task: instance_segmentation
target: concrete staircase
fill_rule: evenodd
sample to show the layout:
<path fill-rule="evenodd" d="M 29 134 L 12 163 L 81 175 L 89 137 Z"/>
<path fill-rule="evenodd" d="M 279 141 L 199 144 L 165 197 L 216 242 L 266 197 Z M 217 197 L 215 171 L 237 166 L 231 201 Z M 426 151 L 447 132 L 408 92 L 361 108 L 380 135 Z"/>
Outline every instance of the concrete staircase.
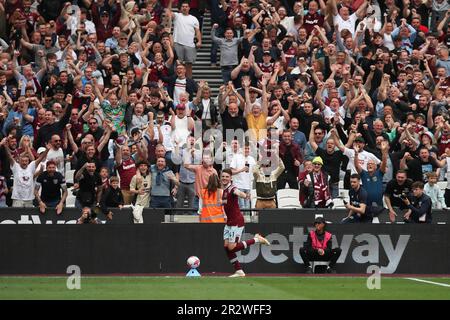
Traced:
<path fill-rule="evenodd" d="M 203 22 L 202 39 L 202 45 L 201 49 L 197 51 L 197 58 L 196 62 L 193 66 L 193 79 L 197 82 L 201 80 L 207 81 L 211 89 L 211 97 L 214 98 L 218 95 L 219 88 L 223 83 L 221 74 L 220 67 L 211 67 L 210 59 L 210 55 L 212 43 L 211 36 L 211 19 L 210 12 L 206 12 L 204 16 Z M 217 61 L 220 62 L 220 48 L 217 55 Z"/>

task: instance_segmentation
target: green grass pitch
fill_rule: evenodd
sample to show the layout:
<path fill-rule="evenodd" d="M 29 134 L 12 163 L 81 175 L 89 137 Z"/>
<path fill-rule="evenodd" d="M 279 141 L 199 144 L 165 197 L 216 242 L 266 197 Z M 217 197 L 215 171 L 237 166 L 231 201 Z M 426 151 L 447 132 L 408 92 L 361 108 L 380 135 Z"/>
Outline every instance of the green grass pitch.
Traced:
<path fill-rule="evenodd" d="M 448 286 L 441 286 L 431 283 L 418 282 L 404 278 L 381 277 L 381 289 L 369 290 L 366 285 L 367 278 L 363 277 L 255 277 L 238 278 L 216 277 L 187 278 L 183 277 L 122 277 L 118 276 L 110 277 L 81 277 L 81 290 L 69 290 L 66 286 L 67 277 L 0 277 L 0 299 L 108 299 L 119 299 L 178 300 L 225 300 L 238 299 L 261 300 L 340 299 L 421 299 L 450 299 L 450 278 L 419 278 Z"/>

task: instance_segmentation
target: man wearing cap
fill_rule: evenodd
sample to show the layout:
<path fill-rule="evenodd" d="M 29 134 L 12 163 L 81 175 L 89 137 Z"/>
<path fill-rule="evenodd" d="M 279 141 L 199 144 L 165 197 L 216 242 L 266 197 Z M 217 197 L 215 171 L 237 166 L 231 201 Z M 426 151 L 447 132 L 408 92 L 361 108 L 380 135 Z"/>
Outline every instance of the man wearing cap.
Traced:
<path fill-rule="evenodd" d="M 260 68 L 263 73 L 272 73 L 274 70 L 274 65 L 272 57 L 270 51 L 264 51 L 263 53 L 262 62 L 257 63 L 258 67 Z"/>
<path fill-rule="evenodd" d="M 307 240 L 304 245 L 300 250 L 300 254 L 304 263 L 306 269 L 306 273 L 309 274 L 314 273 L 309 261 L 329 261 L 329 264 L 327 268 L 327 273 L 336 273 L 335 269 L 335 265 L 342 251 L 340 248 L 332 248 L 332 233 L 325 231 L 326 225 L 326 220 L 322 217 L 315 218 L 314 225 L 315 229 L 309 232 Z"/>
<path fill-rule="evenodd" d="M 110 13 L 104 8 L 99 9 L 99 5 L 97 2 L 93 2 L 91 8 L 93 20 L 96 26 L 96 30 L 98 41 L 105 41 L 109 38 L 112 37 L 112 33 L 114 26 L 118 25 L 119 20 L 121 15 L 121 7 L 117 5 L 113 16 L 110 19 Z"/>
<path fill-rule="evenodd" d="M 312 160 L 313 167 L 313 171 L 307 175 L 303 182 L 304 185 L 307 189 L 308 198 L 305 203 L 304 207 L 324 208 L 333 206 L 330 190 L 329 183 L 329 175 L 322 170 L 323 164 L 322 158 L 318 156 Z"/>

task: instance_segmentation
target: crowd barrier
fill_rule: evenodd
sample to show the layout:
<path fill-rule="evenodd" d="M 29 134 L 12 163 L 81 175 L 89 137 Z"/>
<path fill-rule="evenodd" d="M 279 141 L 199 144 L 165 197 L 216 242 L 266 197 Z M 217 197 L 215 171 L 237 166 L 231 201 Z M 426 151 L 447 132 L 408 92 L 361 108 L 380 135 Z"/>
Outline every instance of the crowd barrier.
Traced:
<path fill-rule="evenodd" d="M 105 225 L 62 225 L 48 224 L 39 226 L 23 224 L 5 224 L 0 226 L 0 275 L 33 274 L 65 274 L 68 267 L 77 264 L 83 274 L 131 274 L 154 273 L 159 274 L 187 272 L 186 259 L 193 254 L 201 259 L 200 272 L 232 273 L 232 268 L 223 250 L 223 224 L 175 223 L 155 223 L 136 225 L 117 224 Z M 369 267 L 378 266 L 383 274 L 448 274 L 450 269 L 450 225 L 384 224 L 365 224 L 351 225 L 331 224 L 327 227 L 333 234 L 333 245 L 341 247 L 342 253 L 337 264 L 337 272 L 342 273 L 367 273 Z M 245 229 L 244 239 L 251 237 L 255 233 L 261 233 L 271 241 L 271 246 L 253 245 L 238 256 L 246 272 L 252 274 L 264 273 L 295 274 L 303 271 L 303 263 L 299 251 L 305 240 L 311 224 L 293 223 L 248 223 Z"/>
<path fill-rule="evenodd" d="M 343 218 L 347 216 L 347 211 L 343 209 L 250 209 L 241 211 L 248 216 L 257 217 L 259 223 L 298 223 L 305 224 L 312 223 L 316 217 L 323 216 L 330 223 L 340 223 Z M 57 215 L 55 209 L 48 209 L 44 215 L 40 214 L 38 208 L 6 208 L 0 210 L 0 224 L 75 224 L 77 220 L 81 215 L 81 210 L 74 208 L 65 208 L 61 215 Z M 165 216 L 169 216 L 168 220 L 171 221 L 170 217 L 177 215 L 181 215 L 187 212 L 191 215 L 196 215 L 195 209 L 152 209 L 148 208 L 143 210 L 143 218 L 144 224 L 160 223 L 165 221 Z M 105 224 L 133 224 L 132 208 L 116 209 L 112 208 L 113 220 L 108 220 L 101 212 L 98 216 L 99 220 Z M 450 211 L 438 210 L 433 210 L 433 224 L 446 224 L 450 223 Z M 381 223 L 382 224 L 390 223 L 389 219 L 388 210 L 383 210 L 385 211 L 376 216 L 373 222 L 375 224 Z M 398 225 L 404 223 L 403 218 L 398 216 L 396 222 Z"/>

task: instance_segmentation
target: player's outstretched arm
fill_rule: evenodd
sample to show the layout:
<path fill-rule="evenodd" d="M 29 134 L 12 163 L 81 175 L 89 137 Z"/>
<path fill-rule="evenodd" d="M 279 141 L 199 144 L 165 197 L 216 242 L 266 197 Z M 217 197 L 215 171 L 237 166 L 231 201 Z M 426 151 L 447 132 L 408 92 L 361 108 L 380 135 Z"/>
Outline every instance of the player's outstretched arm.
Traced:
<path fill-rule="evenodd" d="M 237 196 L 241 198 L 244 198 L 245 199 L 249 197 L 249 194 L 241 191 L 237 189 L 235 189 L 233 193 Z"/>

